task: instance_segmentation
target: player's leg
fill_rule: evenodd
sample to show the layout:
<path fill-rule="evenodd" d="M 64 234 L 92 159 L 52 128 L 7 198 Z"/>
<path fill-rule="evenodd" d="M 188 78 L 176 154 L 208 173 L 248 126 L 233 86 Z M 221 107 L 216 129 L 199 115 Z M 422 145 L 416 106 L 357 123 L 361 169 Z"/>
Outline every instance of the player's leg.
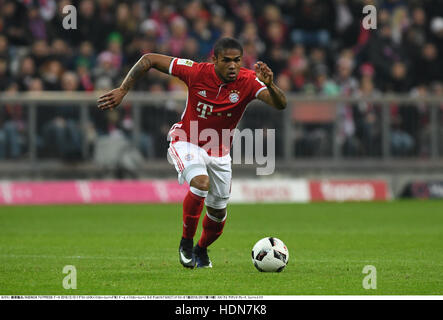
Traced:
<path fill-rule="evenodd" d="M 227 214 L 226 207 L 221 209 L 211 208 L 213 207 L 206 206 L 207 211 L 205 216 L 203 220 L 203 229 L 202 234 L 198 243 L 201 248 L 206 248 L 208 247 L 219 238 L 223 231 Z"/>
<path fill-rule="evenodd" d="M 210 188 L 205 202 L 207 211 L 203 219 L 202 227 L 202 233 L 197 245 L 194 248 L 194 255 L 195 253 L 197 267 L 213 267 L 207 253 L 207 248 L 222 235 L 227 215 L 226 207 L 229 200 L 231 185 L 231 166 L 229 154 L 227 157 L 222 158 L 218 158 L 211 162 L 207 167 L 210 181 Z"/>
<path fill-rule="evenodd" d="M 209 177 L 206 175 L 199 175 L 191 179 L 190 188 L 183 202 L 183 229 L 182 236 L 179 247 L 180 262 L 186 267 L 193 268 L 195 265 L 195 259 L 193 255 L 193 241 L 200 217 L 209 188 Z"/>
<path fill-rule="evenodd" d="M 203 209 L 205 199 L 208 193 L 209 187 L 209 177 L 206 175 L 199 175 L 191 179 L 190 185 L 190 189 L 184 199 L 183 204 L 183 231 L 182 235 L 184 239 L 193 239 L 196 231 L 200 216 Z"/>
<path fill-rule="evenodd" d="M 207 211 L 202 223 L 202 234 L 197 244 L 193 250 L 195 256 L 196 262 L 197 267 L 204 268 L 212 268 L 212 263 L 208 256 L 207 249 L 211 244 L 219 238 L 222 233 L 225 224 L 226 214 L 226 208 L 221 209 L 217 209 L 213 208 L 207 206 Z"/>
<path fill-rule="evenodd" d="M 198 147 L 185 142 L 177 142 L 169 148 L 168 153 L 176 168 L 179 178 L 179 183 L 188 182 L 190 186 L 189 190 L 183 201 L 183 229 L 182 236 L 179 247 L 179 258 L 182 265 L 192 269 L 195 265 L 195 260 L 192 253 L 193 243 L 193 239 L 209 188 L 209 179 L 204 161 L 200 155 Z"/>

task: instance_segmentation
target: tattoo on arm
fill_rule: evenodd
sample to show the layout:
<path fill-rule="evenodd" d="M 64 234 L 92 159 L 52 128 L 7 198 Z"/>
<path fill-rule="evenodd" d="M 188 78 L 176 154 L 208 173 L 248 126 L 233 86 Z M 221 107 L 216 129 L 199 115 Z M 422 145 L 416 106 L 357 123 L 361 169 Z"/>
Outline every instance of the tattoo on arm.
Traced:
<path fill-rule="evenodd" d="M 129 91 L 133 86 L 136 81 L 141 78 L 143 74 L 147 72 L 151 67 L 152 66 L 151 62 L 147 56 L 142 56 L 139 60 L 131 69 L 123 81 L 120 87 L 122 89 L 126 91 Z"/>
<path fill-rule="evenodd" d="M 276 85 L 273 84 L 267 88 L 270 94 L 271 98 L 275 105 L 278 109 L 283 109 L 285 108 L 287 103 L 285 95 L 281 89 L 276 86 Z"/>

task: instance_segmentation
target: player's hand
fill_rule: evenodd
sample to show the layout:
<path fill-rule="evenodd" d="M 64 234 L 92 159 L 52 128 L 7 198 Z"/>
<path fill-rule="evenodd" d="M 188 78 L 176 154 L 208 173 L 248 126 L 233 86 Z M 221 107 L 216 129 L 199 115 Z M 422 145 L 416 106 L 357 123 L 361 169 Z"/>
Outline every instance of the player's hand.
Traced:
<path fill-rule="evenodd" d="M 97 105 L 99 109 L 103 110 L 112 109 L 118 106 L 121 102 L 126 94 L 124 90 L 120 88 L 117 88 L 99 97 L 97 101 Z"/>
<path fill-rule="evenodd" d="M 258 79 L 264 83 L 265 85 L 270 86 L 273 82 L 273 74 L 272 70 L 268 67 L 266 63 L 259 61 L 254 65 L 256 74 Z"/>

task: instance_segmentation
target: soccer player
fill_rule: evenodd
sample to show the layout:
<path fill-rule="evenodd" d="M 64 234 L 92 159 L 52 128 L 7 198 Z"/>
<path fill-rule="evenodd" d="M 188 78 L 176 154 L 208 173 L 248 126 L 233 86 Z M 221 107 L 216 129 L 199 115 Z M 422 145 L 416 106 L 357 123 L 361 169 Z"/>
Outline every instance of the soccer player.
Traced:
<path fill-rule="evenodd" d="M 249 102 L 256 98 L 280 110 L 286 108 L 286 96 L 274 83 L 272 70 L 263 62 L 256 62 L 255 71 L 242 68 L 243 47 L 237 40 L 232 38 L 221 38 L 215 44 L 213 50 L 212 63 L 198 63 L 191 60 L 151 53 L 143 55 L 127 74 L 120 87 L 101 96 L 98 100 L 98 107 L 103 110 L 117 107 L 136 81 L 152 68 L 179 78 L 186 83 L 188 90 L 187 102 L 180 121 L 173 125 L 168 135 L 170 142 L 168 154 L 178 173 L 178 179 L 181 184 L 185 181 L 191 186 L 183 202 L 183 232 L 179 247 L 179 258 L 182 265 L 189 268 L 200 267 L 213 267 L 207 253 L 207 247 L 217 240 L 222 233 L 227 215 L 227 208 L 231 187 L 231 163 L 230 150 L 233 136 L 226 137 L 226 131 L 231 132 L 236 128 Z M 193 240 L 204 204 L 207 210 L 203 219 L 201 236 L 195 247 Z"/>

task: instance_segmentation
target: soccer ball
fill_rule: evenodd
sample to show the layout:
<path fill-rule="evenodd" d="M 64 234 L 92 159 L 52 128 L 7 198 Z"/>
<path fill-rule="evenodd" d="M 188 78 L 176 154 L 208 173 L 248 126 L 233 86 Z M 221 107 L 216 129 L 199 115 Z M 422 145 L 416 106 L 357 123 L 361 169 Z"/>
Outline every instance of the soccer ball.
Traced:
<path fill-rule="evenodd" d="M 280 239 L 273 237 L 267 237 L 258 241 L 254 246 L 252 250 L 252 261 L 254 265 L 259 271 L 264 272 L 280 272 L 284 269 L 288 262 L 289 258 L 289 254 L 288 250 L 286 246 Z"/>

